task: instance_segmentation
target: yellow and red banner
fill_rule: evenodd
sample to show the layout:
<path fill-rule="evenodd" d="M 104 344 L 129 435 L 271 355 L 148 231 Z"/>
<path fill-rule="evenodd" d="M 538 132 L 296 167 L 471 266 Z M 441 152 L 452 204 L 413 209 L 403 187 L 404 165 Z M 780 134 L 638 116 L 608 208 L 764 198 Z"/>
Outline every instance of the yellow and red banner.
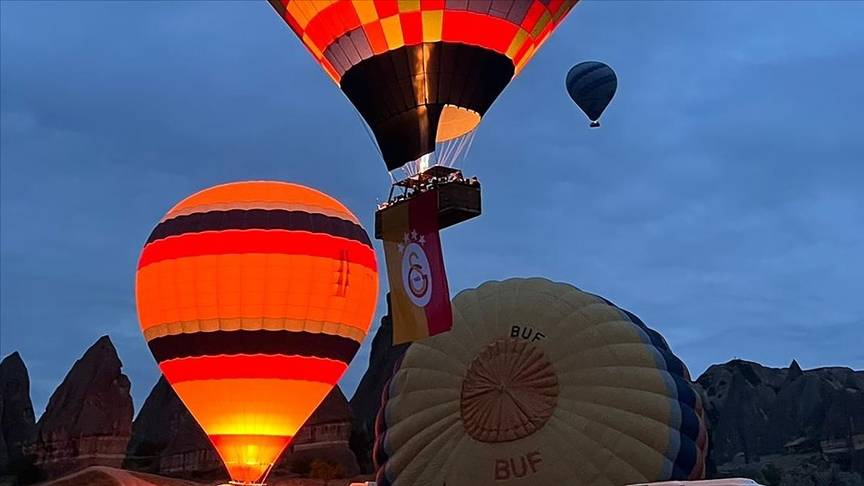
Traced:
<path fill-rule="evenodd" d="M 438 204 L 436 191 L 430 191 L 411 199 L 407 202 L 391 208 L 381 213 L 382 233 L 390 288 L 392 312 L 394 326 L 393 339 L 394 344 L 409 342 L 445 332 L 452 328 L 452 313 L 438 226 Z"/>

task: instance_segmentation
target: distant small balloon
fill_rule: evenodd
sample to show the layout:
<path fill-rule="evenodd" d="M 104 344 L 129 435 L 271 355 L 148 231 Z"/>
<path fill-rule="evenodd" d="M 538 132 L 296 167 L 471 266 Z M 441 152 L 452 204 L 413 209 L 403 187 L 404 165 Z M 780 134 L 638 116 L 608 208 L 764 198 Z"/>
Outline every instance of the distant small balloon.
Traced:
<path fill-rule="evenodd" d="M 595 61 L 586 61 L 573 66 L 569 71 L 566 77 L 566 86 L 570 96 L 591 121 L 590 127 L 600 127 L 598 120 L 615 95 L 617 87 L 617 77 L 613 69 L 604 63 Z"/>

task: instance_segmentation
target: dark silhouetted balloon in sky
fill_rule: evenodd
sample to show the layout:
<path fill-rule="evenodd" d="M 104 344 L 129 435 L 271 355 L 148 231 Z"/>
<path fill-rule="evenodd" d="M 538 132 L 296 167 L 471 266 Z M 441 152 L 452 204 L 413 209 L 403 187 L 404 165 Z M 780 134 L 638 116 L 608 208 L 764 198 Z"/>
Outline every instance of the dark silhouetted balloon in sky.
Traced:
<path fill-rule="evenodd" d="M 592 61 L 586 61 L 573 66 L 569 71 L 566 78 L 566 86 L 570 96 L 591 121 L 591 127 L 599 127 L 598 120 L 616 93 L 617 85 L 617 77 L 612 68 L 602 62 Z"/>

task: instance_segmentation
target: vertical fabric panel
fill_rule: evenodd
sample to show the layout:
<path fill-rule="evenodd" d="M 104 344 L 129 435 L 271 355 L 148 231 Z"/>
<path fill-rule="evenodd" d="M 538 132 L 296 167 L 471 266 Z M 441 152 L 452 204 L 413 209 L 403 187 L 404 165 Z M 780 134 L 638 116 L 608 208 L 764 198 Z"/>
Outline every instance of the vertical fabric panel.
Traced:
<path fill-rule="evenodd" d="M 514 4 L 514 0 L 498 0 L 490 3 L 489 14 L 497 17 L 506 19 L 510 10 Z"/>
<path fill-rule="evenodd" d="M 393 50 L 399 48 L 405 44 L 399 15 L 394 15 L 381 20 L 381 24 L 387 43 L 388 49 Z"/>
<path fill-rule="evenodd" d="M 443 10 L 433 10 L 431 11 L 423 11 L 422 14 L 423 42 L 436 42 L 440 41 L 442 37 L 443 19 Z"/>
<path fill-rule="evenodd" d="M 492 0 L 468 0 L 467 10 L 483 14 L 489 14 L 491 8 Z"/>
<path fill-rule="evenodd" d="M 375 3 L 367 0 L 352 0 L 353 6 L 358 15 L 359 20 L 364 25 L 371 22 L 376 21 L 379 17 L 377 12 Z"/>
<path fill-rule="evenodd" d="M 373 51 L 367 38 L 364 29 L 358 28 L 351 32 L 349 36 L 361 59 L 367 59 L 373 55 Z"/>

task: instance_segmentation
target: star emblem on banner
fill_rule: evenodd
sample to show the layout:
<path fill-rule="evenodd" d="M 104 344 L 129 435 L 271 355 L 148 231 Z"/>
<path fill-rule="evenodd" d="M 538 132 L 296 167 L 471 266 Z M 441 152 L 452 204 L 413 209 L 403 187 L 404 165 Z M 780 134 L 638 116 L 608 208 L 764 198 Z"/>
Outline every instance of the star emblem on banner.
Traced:
<path fill-rule="evenodd" d="M 404 253 L 406 248 L 410 245 L 415 243 L 421 245 L 421 246 L 426 244 L 426 240 L 425 235 L 421 234 L 417 230 L 413 230 L 404 233 L 401 241 L 397 241 L 397 248 L 400 253 Z"/>

